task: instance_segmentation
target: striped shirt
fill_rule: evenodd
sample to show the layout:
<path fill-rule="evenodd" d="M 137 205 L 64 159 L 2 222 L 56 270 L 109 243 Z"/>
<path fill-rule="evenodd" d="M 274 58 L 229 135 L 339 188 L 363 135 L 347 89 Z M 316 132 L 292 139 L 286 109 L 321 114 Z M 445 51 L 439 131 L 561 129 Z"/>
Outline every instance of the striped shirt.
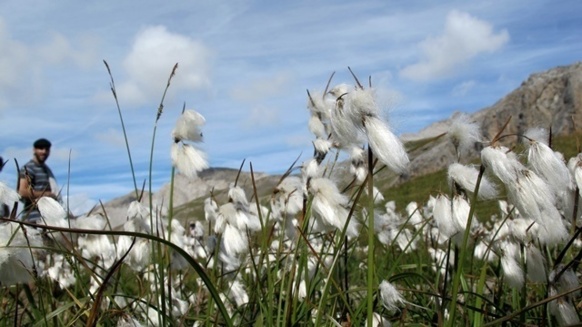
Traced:
<path fill-rule="evenodd" d="M 30 186 L 34 191 L 51 192 L 50 179 L 55 177 L 47 164 L 40 164 L 31 159 L 30 161 L 23 166 L 20 171 L 20 178 L 24 178 L 28 180 Z M 21 214 L 21 219 L 33 222 L 40 220 L 41 216 L 36 205 L 29 199 L 24 199 L 23 197 L 24 208 Z"/>

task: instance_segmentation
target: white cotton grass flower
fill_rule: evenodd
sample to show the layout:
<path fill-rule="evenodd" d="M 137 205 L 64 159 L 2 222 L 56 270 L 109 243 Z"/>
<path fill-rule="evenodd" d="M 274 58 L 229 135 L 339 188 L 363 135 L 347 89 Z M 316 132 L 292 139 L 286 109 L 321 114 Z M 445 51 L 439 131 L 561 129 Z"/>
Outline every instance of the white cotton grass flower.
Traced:
<path fill-rule="evenodd" d="M 447 239 L 452 237 L 458 232 L 457 225 L 454 221 L 452 206 L 451 200 L 447 196 L 443 194 L 439 194 L 435 199 L 433 211 L 433 216 L 436 222 L 439 232 Z"/>
<path fill-rule="evenodd" d="M 528 165 L 535 173 L 545 180 L 552 189 L 556 195 L 573 188 L 573 186 L 569 171 L 562 157 L 557 155 L 549 146 L 541 142 L 531 141 L 529 143 L 528 156 Z"/>
<path fill-rule="evenodd" d="M 371 327 L 388 327 L 392 326 L 388 319 L 386 318 L 385 318 L 378 313 L 374 312 L 373 314 L 372 325 Z M 366 318 L 364 326 L 367 327 L 368 327 L 368 321 Z"/>
<path fill-rule="evenodd" d="M 315 135 L 317 139 L 326 139 L 327 137 L 326 127 L 319 117 L 312 115 L 309 120 L 308 124 L 308 128 L 311 133 Z"/>
<path fill-rule="evenodd" d="M 352 147 L 349 152 L 350 152 L 350 167 L 349 169 L 351 174 L 355 177 L 357 182 L 362 183 L 367 176 L 368 172 L 367 167 L 365 164 L 365 150 L 360 147 Z"/>
<path fill-rule="evenodd" d="M 453 222 L 458 234 L 462 235 L 466 229 L 468 227 L 473 230 L 478 226 L 478 222 L 477 218 L 474 213 L 470 226 L 467 226 L 469 214 L 471 207 L 470 203 L 462 196 L 458 195 L 453 198 L 452 203 L 452 208 Z"/>
<path fill-rule="evenodd" d="M 376 186 L 373 186 L 373 199 L 375 204 L 378 204 L 384 201 L 385 199 L 383 195 L 380 191 Z"/>
<path fill-rule="evenodd" d="M 301 165 L 301 169 L 302 175 L 305 179 L 314 178 L 320 177 L 321 173 L 320 172 L 320 167 L 316 159 L 311 159 Z"/>
<path fill-rule="evenodd" d="M 322 154 L 327 154 L 330 150 L 332 146 L 332 142 L 326 139 L 320 138 L 318 138 L 312 142 L 316 153 Z"/>
<path fill-rule="evenodd" d="M 62 289 L 67 288 L 75 284 L 77 280 L 75 273 L 70 265 L 69 260 L 73 260 L 73 258 L 66 259 L 63 254 L 53 254 L 46 257 L 45 270 L 41 272 L 41 276 L 47 276 L 58 283 Z"/>
<path fill-rule="evenodd" d="M 475 122 L 472 122 L 470 116 L 464 113 L 455 113 L 452 118 L 448 133 L 447 132 L 448 137 L 456 148 L 458 156 L 474 147 L 474 144 L 482 141 L 482 137 L 479 125 Z"/>
<path fill-rule="evenodd" d="M 396 136 L 382 120 L 376 117 L 365 117 L 365 124 L 366 134 L 368 137 L 369 145 L 377 158 L 391 170 L 399 174 L 405 173 L 410 161 L 403 144 L 400 139 Z"/>
<path fill-rule="evenodd" d="M 116 327 L 142 327 L 145 325 L 143 325 L 137 320 L 133 317 L 128 314 L 124 313 L 123 313 L 119 319 L 117 323 Z"/>
<path fill-rule="evenodd" d="M 534 282 L 542 283 L 546 282 L 547 278 L 546 268 L 546 262 L 541 252 L 537 247 L 532 244 L 529 244 L 526 249 L 526 261 L 527 275 L 528 279 Z"/>
<path fill-rule="evenodd" d="M 481 260 L 489 262 L 496 262 L 499 258 L 496 253 L 492 251 L 488 244 L 487 244 L 482 241 L 479 241 L 475 246 L 474 253 L 474 257 Z"/>
<path fill-rule="evenodd" d="M 558 264 L 550 273 L 548 277 L 550 284 L 556 287 L 559 293 L 564 293 L 580 287 L 580 282 L 575 271 L 571 268 L 564 270 L 565 266 L 564 264 Z M 579 296 L 580 292 L 579 290 L 574 292 L 567 295 L 570 298 L 575 298 Z M 559 272 L 562 275 L 558 276 Z"/>
<path fill-rule="evenodd" d="M 348 204 L 348 199 L 345 195 L 341 194 L 336 185 L 330 180 L 326 178 L 315 178 L 310 181 L 309 190 L 313 195 L 312 209 L 322 220 L 326 225 L 335 227 L 340 230 L 342 230 L 346 224 L 349 212 L 346 208 Z M 357 236 L 359 227 L 355 219 L 351 219 L 348 225 L 346 234 L 351 237 Z"/>
<path fill-rule="evenodd" d="M 11 205 L 20 200 L 20 196 L 17 191 L 7 186 L 7 185 L 2 182 L 0 182 L 0 204 L 4 204 Z"/>
<path fill-rule="evenodd" d="M 205 118 L 199 113 L 193 110 L 185 110 L 178 119 L 175 126 L 174 130 L 172 132 L 172 137 L 176 140 L 181 141 L 188 140 L 186 141 L 201 142 L 203 139 L 203 134 L 200 128 L 202 126 L 205 124 Z"/>
<path fill-rule="evenodd" d="M 340 147 L 348 148 L 348 147 L 361 144 L 364 140 L 363 134 L 361 129 L 354 125 L 349 106 L 346 102 L 345 97 L 349 91 L 349 86 L 345 84 L 340 84 L 331 89 L 329 92 L 336 100 L 336 105 L 331 111 L 330 119 L 334 140 L 339 143 Z"/>
<path fill-rule="evenodd" d="M 141 238 L 137 238 L 134 245 L 129 253 L 125 258 L 124 262 L 128 267 L 134 271 L 139 272 L 143 271 L 151 262 L 151 255 L 150 257 L 151 250 L 151 246 L 148 240 Z M 116 247 L 116 258 L 119 259 L 125 255 L 129 249 L 133 241 L 133 238 L 128 236 L 121 236 L 117 238 Z"/>
<path fill-rule="evenodd" d="M 209 197 L 204 200 L 204 208 L 205 220 L 208 222 L 215 222 L 218 212 L 218 204 L 210 197 Z"/>
<path fill-rule="evenodd" d="M 558 298 L 557 300 L 551 301 L 549 305 L 550 309 L 550 313 L 556 317 L 559 326 L 579 326 L 580 322 L 578 311 L 574 305 L 569 301 L 565 300 L 562 298 Z"/>
<path fill-rule="evenodd" d="M 329 119 L 330 113 L 330 107 L 334 104 L 330 104 L 326 99 L 325 96 L 326 95 L 319 91 L 315 91 L 310 93 L 310 97 L 308 99 L 307 106 L 312 116 L 317 116 L 324 120 Z"/>
<path fill-rule="evenodd" d="M 243 284 L 238 280 L 235 280 L 230 283 L 230 288 L 228 294 L 229 298 L 235 303 L 237 307 L 239 307 L 248 303 L 249 301 L 249 297 L 247 293 Z"/>
<path fill-rule="evenodd" d="M 379 289 L 380 297 L 382 301 L 382 305 L 389 311 L 394 311 L 398 310 L 398 306 L 404 304 L 405 302 L 400 292 L 394 285 L 384 279 L 379 285 Z"/>
<path fill-rule="evenodd" d="M 8 222 L 0 225 L 0 280 L 3 286 L 8 286 L 20 283 L 30 282 L 33 277 L 34 262 L 33 253 L 42 246 L 42 238 L 40 234 L 36 229 L 23 226 L 15 222 Z"/>
<path fill-rule="evenodd" d="M 184 175 L 189 178 L 195 178 L 198 172 L 203 170 L 209 167 L 206 155 L 203 151 L 189 144 L 185 144 L 181 142 L 173 143 L 171 147 L 171 157 L 173 165 L 178 170 Z"/>
<path fill-rule="evenodd" d="M 64 208 L 54 199 L 50 197 L 43 196 L 37 200 L 38 209 L 42 217 L 41 222 L 47 226 L 64 227 L 69 227 L 66 219 L 68 215 Z"/>
<path fill-rule="evenodd" d="M 449 184 L 455 183 L 468 192 L 474 193 L 479 172 L 475 167 L 467 166 L 457 163 L 453 163 L 448 168 L 448 174 Z M 495 199 L 498 195 L 497 187 L 483 174 L 480 184 L 478 194 L 478 198 L 483 199 Z"/>
<path fill-rule="evenodd" d="M 248 208 L 249 204 L 245 191 L 239 186 L 234 186 L 236 185 L 232 182 L 229 186 L 228 195 L 230 201 L 234 202 L 237 206 L 237 207 Z"/>
<path fill-rule="evenodd" d="M 579 154 L 571 158 L 570 159 L 567 166 L 571 174 L 573 182 L 578 189 L 582 191 L 582 153 Z"/>
<path fill-rule="evenodd" d="M 416 229 L 421 227 L 423 220 L 423 218 L 417 203 L 413 201 L 409 203 L 408 204 L 405 209 L 407 214 L 408 224 L 412 226 Z"/>
<path fill-rule="evenodd" d="M 562 220 L 561 215 L 555 206 L 555 198 L 548 186 L 541 178 L 531 171 L 525 169 L 517 172 L 517 177 L 515 182 L 507 185 L 510 200 L 514 203 L 524 217 L 532 219 L 541 227 L 537 236 L 542 244 L 551 245 L 559 244 L 567 238 L 568 232 Z"/>
<path fill-rule="evenodd" d="M 232 256 L 245 252 L 248 248 L 248 240 L 246 232 L 240 230 L 230 224 L 226 224 L 222 237 L 221 247 L 227 255 Z"/>
<path fill-rule="evenodd" d="M 508 148 L 501 146 L 488 146 L 481 151 L 481 159 L 486 168 L 488 169 L 506 185 L 514 183 L 517 177 L 517 171 L 526 169 L 517 159 L 514 153 L 510 152 Z"/>
<path fill-rule="evenodd" d="M 502 254 L 500 262 L 502 267 L 505 278 L 508 284 L 512 287 L 517 289 L 521 289 L 525 281 L 524 273 L 517 259 L 519 249 L 515 243 L 511 242 L 504 242 L 502 246 L 499 247 L 502 249 Z"/>
<path fill-rule="evenodd" d="M 144 219 L 149 218 L 150 214 L 150 212 L 148 208 L 147 208 L 137 200 L 134 200 L 129 204 L 127 212 L 127 219 L 134 219 L 132 218 Z"/>

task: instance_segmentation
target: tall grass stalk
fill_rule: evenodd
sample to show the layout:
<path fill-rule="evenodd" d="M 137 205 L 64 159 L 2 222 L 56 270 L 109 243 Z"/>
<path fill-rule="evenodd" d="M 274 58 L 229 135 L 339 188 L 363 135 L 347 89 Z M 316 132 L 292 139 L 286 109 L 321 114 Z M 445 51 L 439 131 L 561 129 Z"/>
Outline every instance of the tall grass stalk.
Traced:
<path fill-rule="evenodd" d="M 453 277 L 452 292 L 449 313 L 450 316 L 446 324 L 447 327 L 453 327 L 455 323 L 455 319 L 457 308 L 457 297 L 459 289 L 459 285 L 462 278 L 464 265 L 467 253 L 469 251 L 467 246 L 473 219 L 477 201 L 477 197 L 485 169 L 484 165 L 480 165 L 479 174 L 476 183 L 475 189 L 472 198 L 471 205 L 467 220 L 462 242 L 460 248 L 460 258 L 458 259 L 458 263 L 456 271 Z"/>
<path fill-rule="evenodd" d="M 103 60 L 105 66 L 107 70 L 110 77 L 110 88 L 114 97 L 121 125 L 127 152 L 128 157 L 130 165 L 134 187 L 135 195 L 137 199 L 139 196 L 134 167 L 131 155 L 130 147 L 124 122 L 123 117 L 119 103 L 119 98 L 118 100 L 114 79 L 107 61 Z"/>
<path fill-rule="evenodd" d="M 375 240 L 374 210 L 375 210 L 373 197 L 374 191 L 374 184 L 373 186 L 374 176 L 373 172 L 374 164 L 372 149 L 368 146 L 368 178 L 367 182 L 368 188 L 368 194 L 371 195 L 368 204 L 368 238 L 367 277 L 367 294 L 366 298 L 367 304 L 367 326 L 373 326 L 374 304 L 374 291 L 377 287 L 378 284 L 374 278 L 375 274 L 375 248 L 374 244 Z"/>

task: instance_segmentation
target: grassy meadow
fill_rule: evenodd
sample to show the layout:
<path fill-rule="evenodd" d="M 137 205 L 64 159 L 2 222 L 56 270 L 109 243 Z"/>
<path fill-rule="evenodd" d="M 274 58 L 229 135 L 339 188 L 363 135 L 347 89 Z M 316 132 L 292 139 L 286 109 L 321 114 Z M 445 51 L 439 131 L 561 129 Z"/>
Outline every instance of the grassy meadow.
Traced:
<path fill-rule="evenodd" d="M 0 228 L 0 326 L 498 326 L 564 326 L 580 324 L 579 308 L 582 304 L 579 265 L 582 255 L 579 188 L 582 181 L 582 156 L 575 140 L 581 135 L 553 137 L 550 145 L 547 132 L 535 128 L 520 142 L 503 140 L 503 129 L 492 141 L 480 138 L 477 124 L 466 117 L 453 122 L 449 133 L 439 138 L 404 144 L 393 135 L 379 114 L 370 88 L 360 87 L 356 78 L 356 88 L 339 85 L 321 93 L 308 93 L 308 104 L 315 151 L 314 158 L 302 163 L 289 163 L 291 168 L 279 178 L 257 182 L 250 164 L 249 173 L 233 175 L 230 187 L 174 209 L 171 196 L 165 207 L 146 200 L 131 202 L 124 225 L 111 228 L 106 216 L 92 214 L 68 220 L 65 208 L 51 198 L 37 201 L 43 220 L 40 226 L 4 218 Z M 177 172 L 192 177 L 209 167 L 204 154 L 195 144 L 201 141 L 204 118 L 194 111 L 183 109 L 173 134 L 171 185 Z M 465 158 L 471 165 L 450 162 L 450 168 L 393 183 L 408 167 L 411 153 L 433 142 L 451 142 L 460 158 L 477 141 L 484 147 L 477 158 Z M 162 99 L 157 113 L 153 113 L 152 152 L 157 139 L 156 128 L 159 119 L 166 119 Z M 0 201 L 13 201 L 14 191 L 1 184 Z M 339 150 L 348 153 L 348 162 L 336 162 Z M 122 129 L 124 115 L 118 106 Z M 114 97 L 116 93 L 112 76 L 111 84 Z"/>

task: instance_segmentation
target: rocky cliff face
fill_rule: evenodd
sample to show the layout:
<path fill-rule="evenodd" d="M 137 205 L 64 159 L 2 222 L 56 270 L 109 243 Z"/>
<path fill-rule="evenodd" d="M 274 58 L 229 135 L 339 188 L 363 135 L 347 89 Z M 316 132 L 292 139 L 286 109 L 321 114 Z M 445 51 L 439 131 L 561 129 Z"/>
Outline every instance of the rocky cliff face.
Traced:
<path fill-rule="evenodd" d="M 173 199 L 174 207 L 178 207 L 196 199 L 208 197 L 211 193 L 215 194 L 223 192 L 228 189 L 230 184 L 234 182 L 237 178 L 238 171 L 234 169 L 222 168 L 210 168 L 203 171 L 194 179 L 190 179 L 178 173 L 175 177 Z M 104 204 L 104 209 L 113 227 L 125 223 L 128 208 L 130 203 L 136 200 L 135 193 L 131 193 L 122 197 L 115 199 Z M 156 208 L 167 207 L 170 200 L 170 183 L 167 183 L 158 191 L 152 194 L 152 202 Z M 261 173 L 255 173 L 254 178 L 257 188 L 265 189 L 275 185 L 279 177 Z M 248 194 L 252 194 L 252 182 L 250 173 L 243 173 L 239 177 L 237 184 L 245 189 Z M 149 205 L 149 193 L 146 192 L 142 197 L 142 202 L 147 208 Z M 100 208 L 94 212 L 104 214 L 103 208 Z"/>
<path fill-rule="evenodd" d="M 480 124 L 485 141 L 493 138 L 507 121 L 511 117 L 504 134 L 514 133 L 519 135 L 524 133 L 529 127 L 541 127 L 552 130 L 554 135 L 566 135 L 574 133 L 576 129 L 582 128 L 582 61 L 569 66 L 557 67 L 544 72 L 533 74 L 516 89 L 494 104 L 471 115 L 472 120 Z M 421 175 L 439 170 L 445 167 L 455 159 L 454 147 L 444 138 L 417 150 L 417 154 L 412 154 L 411 176 Z M 405 135 L 406 140 L 416 140 L 434 137 L 447 131 L 452 119 L 448 119 L 433 124 L 414 135 Z M 478 151 L 474 151 L 470 156 L 475 156 Z"/>

